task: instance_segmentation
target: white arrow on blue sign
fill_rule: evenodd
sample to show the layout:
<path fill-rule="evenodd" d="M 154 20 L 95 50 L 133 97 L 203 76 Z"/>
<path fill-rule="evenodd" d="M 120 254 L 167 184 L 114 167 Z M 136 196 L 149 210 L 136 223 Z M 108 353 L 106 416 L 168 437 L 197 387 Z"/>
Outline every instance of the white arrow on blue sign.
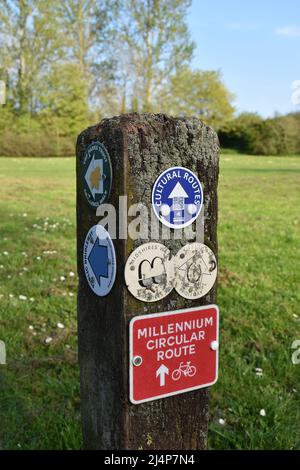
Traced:
<path fill-rule="evenodd" d="M 114 283 L 116 275 L 116 257 L 113 243 L 109 234 L 102 225 L 96 225 L 91 228 L 88 233 L 85 240 L 83 252 L 83 259 L 84 269 L 87 281 L 94 293 L 99 296 L 104 296 L 109 293 Z"/>
<path fill-rule="evenodd" d="M 201 184 L 197 176 L 191 171 L 183 167 L 172 167 L 163 172 L 156 180 L 152 192 L 152 205 L 155 214 L 163 224 L 171 228 L 178 229 L 186 227 L 193 223 L 200 213 L 203 203 L 203 192 Z"/>

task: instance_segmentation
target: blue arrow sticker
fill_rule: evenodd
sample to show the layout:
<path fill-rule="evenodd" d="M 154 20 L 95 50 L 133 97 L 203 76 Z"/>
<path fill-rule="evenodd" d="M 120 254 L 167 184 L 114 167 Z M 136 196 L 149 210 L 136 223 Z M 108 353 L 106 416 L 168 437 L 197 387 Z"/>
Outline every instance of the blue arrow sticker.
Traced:
<path fill-rule="evenodd" d="M 84 269 L 87 281 L 94 293 L 99 296 L 104 296 L 109 293 L 114 283 L 116 274 L 116 257 L 113 243 L 109 234 L 102 225 L 96 225 L 89 230 L 85 240 L 83 252 L 83 259 Z"/>
<path fill-rule="evenodd" d="M 155 214 L 164 225 L 174 229 L 183 228 L 193 223 L 200 213 L 203 203 L 203 192 L 201 184 L 199 180 L 195 174 L 189 170 L 183 167 L 172 167 L 162 173 L 157 179 L 154 185 L 152 193 L 152 205 Z"/>

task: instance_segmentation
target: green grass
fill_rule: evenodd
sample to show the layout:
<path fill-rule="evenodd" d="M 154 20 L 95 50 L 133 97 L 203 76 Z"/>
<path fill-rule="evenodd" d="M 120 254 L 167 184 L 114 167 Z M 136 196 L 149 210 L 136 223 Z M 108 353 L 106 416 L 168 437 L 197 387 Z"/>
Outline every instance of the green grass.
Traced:
<path fill-rule="evenodd" d="M 263 157 L 223 156 L 221 161 L 219 238 L 220 259 L 219 263 L 220 271 L 218 301 L 220 306 L 221 324 L 220 377 L 218 384 L 212 389 L 212 419 L 209 436 L 211 448 L 226 449 L 283 449 L 300 448 L 300 402 L 299 398 L 300 384 L 300 365 L 296 366 L 291 363 L 291 346 L 293 341 L 300 338 L 300 295 L 299 288 L 300 268 L 299 263 L 300 221 L 299 212 L 300 158 L 294 157 L 275 158 Z M 262 368 L 263 376 L 256 376 L 255 368 Z M 260 409 L 265 409 L 266 417 L 260 416 Z M 225 426 L 218 423 L 219 418 L 225 419 Z"/>
<path fill-rule="evenodd" d="M 212 388 L 211 419 L 209 438 L 210 448 L 225 449 L 279 449 L 300 448 L 299 415 L 300 365 L 296 366 L 291 363 L 291 343 L 300 337 L 300 320 L 294 316 L 299 314 L 300 295 L 298 287 L 300 274 L 299 259 L 299 211 L 300 157 L 251 157 L 224 154 L 221 158 L 221 171 L 219 191 L 220 210 L 219 231 L 220 268 L 218 301 L 221 317 L 221 341 L 219 382 Z M 7 350 L 7 366 L 0 366 L 0 449 L 76 449 L 82 446 L 79 415 L 79 376 L 76 358 L 76 276 L 69 276 L 75 269 L 75 180 L 73 159 L 11 159 L 0 159 L 1 184 L 0 189 L 0 340 L 5 341 Z M 262 368 L 262 377 L 256 375 L 255 368 Z M 266 417 L 260 416 L 260 409 L 265 409 Z M 53 339 L 48 345 L 44 342 L 49 336 Z M 220 418 L 225 419 L 225 426 L 219 423 Z M 27 300 L 20 300 L 19 295 L 27 296 Z M 58 321 L 65 327 L 57 328 Z"/>
<path fill-rule="evenodd" d="M 0 268 L 1 283 L 0 292 L 0 339 L 6 342 L 7 356 L 7 366 L 0 366 L 0 447 L 8 449 L 72 449 L 81 447 L 79 412 L 79 377 L 76 359 L 76 277 L 69 274 L 76 272 L 75 257 L 75 216 L 74 211 L 75 184 L 74 159 L 0 159 L 1 184 L 0 189 L 0 225 L 1 229 Z M 54 338 L 50 344 L 44 343 L 47 337 Z M 28 300 L 20 300 L 19 295 L 26 296 Z M 58 328 L 56 323 L 62 323 L 64 328 Z"/>

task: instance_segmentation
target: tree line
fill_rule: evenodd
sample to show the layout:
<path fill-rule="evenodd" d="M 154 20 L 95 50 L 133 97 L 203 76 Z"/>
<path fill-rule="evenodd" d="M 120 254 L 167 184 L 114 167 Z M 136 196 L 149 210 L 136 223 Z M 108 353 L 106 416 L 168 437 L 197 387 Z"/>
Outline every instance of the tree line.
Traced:
<path fill-rule="evenodd" d="M 300 154 L 300 112 L 296 112 L 285 115 L 278 115 L 273 118 L 264 119 L 255 113 L 244 113 L 222 125 L 218 132 L 221 146 L 242 153 L 257 155 L 275 155 Z"/>
<path fill-rule="evenodd" d="M 187 14 L 192 0 L 50 0 L 0 0 L 0 38 L 1 44 L 0 79 L 6 82 L 7 100 L 5 105 L 0 107 L 1 154 L 31 154 L 52 155 L 73 153 L 74 138 L 78 132 L 102 118 L 127 112 L 164 112 L 174 115 L 190 115 L 197 116 L 217 128 L 232 117 L 234 110 L 232 105 L 233 95 L 224 87 L 219 71 L 204 71 L 191 68 L 195 45 L 191 38 L 187 23 Z M 16 148 L 15 135 L 22 144 Z"/>
<path fill-rule="evenodd" d="M 300 153 L 299 131 L 300 121 L 298 113 L 265 120 L 253 113 L 244 113 L 238 117 L 234 116 L 233 95 L 225 86 L 219 71 L 194 69 L 191 64 L 196 49 L 188 28 L 187 16 L 192 0 L 0 0 L 0 80 L 6 84 L 7 104 L 0 106 L 0 155 L 35 155 L 40 156 L 73 155 L 75 138 L 81 130 L 103 118 L 128 112 L 161 112 L 172 115 L 197 116 L 218 131 L 222 145 L 243 152 L 255 154 Z"/>

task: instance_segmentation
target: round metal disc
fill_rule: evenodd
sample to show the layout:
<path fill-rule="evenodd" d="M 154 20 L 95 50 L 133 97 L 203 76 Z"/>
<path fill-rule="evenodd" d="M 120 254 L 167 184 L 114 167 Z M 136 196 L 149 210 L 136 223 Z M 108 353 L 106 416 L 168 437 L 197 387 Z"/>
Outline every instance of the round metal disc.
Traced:
<path fill-rule="evenodd" d="M 175 282 L 174 286 L 177 292 L 183 297 L 187 299 L 197 299 L 206 295 L 212 288 L 216 280 L 217 274 L 217 264 L 215 256 L 211 249 L 206 245 L 199 243 L 192 243 L 186 245 L 179 250 L 174 259 L 175 271 Z"/>
<path fill-rule="evenodd" d="M 154 302 L 160 300 L 168 295 L 173 288 L 174 280 L 174 267 L 172 261 L 170 261 L 170 253 L 169 249 L 160 243 L 150 242 L 140 246 L 133 251 L 128 258 L 125 268 L 125 281 L 128 288 L 132 295 L 138 299 L 145 302 Z"/>

